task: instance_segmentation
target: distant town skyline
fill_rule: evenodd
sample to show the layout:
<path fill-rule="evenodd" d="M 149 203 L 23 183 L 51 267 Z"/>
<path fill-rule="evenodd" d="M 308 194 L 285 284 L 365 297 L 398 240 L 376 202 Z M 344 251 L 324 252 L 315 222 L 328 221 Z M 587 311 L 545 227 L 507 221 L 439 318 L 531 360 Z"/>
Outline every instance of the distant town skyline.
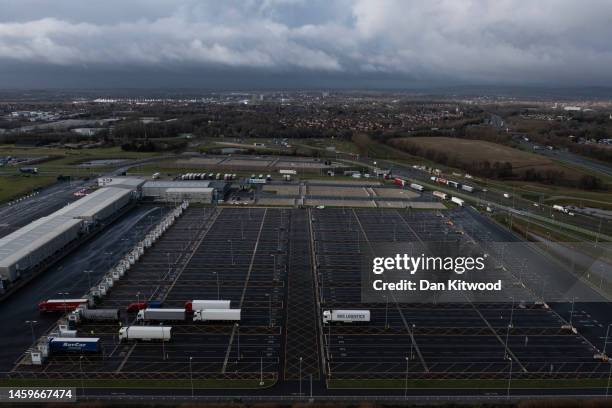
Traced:
<path fill-rule="evenodd" d="M 442 0 L 438 1 L 366 0 L 258 0 L 239 1 L 145 0 L 90 2 L 63 0 L 52 2 L 37 0 L 0 0 L 0 88 L 166 87 L 239 88 L 430 88 L 444 86 L 491 85 L 573 87 L 588 86 L 612 86 L 612 2 L 605 0 L 541 0 L 534 2 L 515 0 Z"/>

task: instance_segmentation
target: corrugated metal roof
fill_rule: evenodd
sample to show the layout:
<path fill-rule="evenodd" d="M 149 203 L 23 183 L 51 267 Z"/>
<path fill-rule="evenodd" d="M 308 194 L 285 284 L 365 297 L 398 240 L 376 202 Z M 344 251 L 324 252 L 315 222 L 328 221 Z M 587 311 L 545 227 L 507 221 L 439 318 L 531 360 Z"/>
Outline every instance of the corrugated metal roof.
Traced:
<path fill-rule="evenodd" d="M 60 214 L 72 217 L 92 217 L 101 210 L 127 195 L 131 194 L 131 190 L 117 187 L 105 187 L 99 189 L 92 193 L 66 206 L 59 210 L 53 214 Z"/>
<path fill-rule="evenodd" d="M 0 239 L 0 266 L 9 266 L 31 253 L 59 235 L 77 225 L 81 224 L 84 221 L 60 215 L 51 215 L 37 220 L 30 224 Z"/>
<path fill-rule="evenodd" d="M 156 180 L 154 181 L 148 181 L 144 184 L 143 188 L 205 188 L 210 186 L 210 182 L 201 180 L 177 181 Z"/>
<path fill-rule="evenodd" d="M 214 190 L 213 188 L 186 188 L 182 187 L 180 188 L 169 188 L 165 191 L 168 193 L 194 193 L 192 192 L 207 193 L 212 194 Z"/>
<path fill-rule="evenodd" d="M 146 180 L 141 178 L 129 177 L 103 177 L 98 179 L 98 184 L 107 187 L 117 186 L 123 188 L 133 188 L 135 189 L 140 186 L 144 184 Z"/>

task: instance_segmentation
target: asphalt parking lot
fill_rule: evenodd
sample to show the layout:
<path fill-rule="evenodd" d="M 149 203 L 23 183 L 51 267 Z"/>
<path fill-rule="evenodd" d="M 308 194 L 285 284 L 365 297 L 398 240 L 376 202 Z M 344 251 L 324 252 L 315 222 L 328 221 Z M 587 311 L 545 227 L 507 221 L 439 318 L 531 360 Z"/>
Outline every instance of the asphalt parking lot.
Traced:
<path fill-rule="evenodd" d="M 549 268 L 539 268 L 552 261 L 538 258 L 537 270 L 525 270 L 522 256 L 493 245 L 495 241 L 516 242 L 518 238 L 468 210 L 427 211 L 404 209 L 332 209 L 220 208 L 191 206 L 110 291 L 99 307 L 125 309 L 132 301 L 160 300 L 164 307 L 181 307 L 191 299 L 225 299 L 243 312 L 239 325 L 232 322 L 173 322 L 173 339 L 166 343 L 142 342 L 118 343 L 117 334 L 120 325 L 133 324 L 136 315 L 123 312 L 120 322 L 79 325 L 79 335 L 102 337 L 103 353 L 92 355 L 56 354 L 43 367 L 16 365 L 15 372 L 46 377 L 137 378 L 259 379 L 289 381 L 312 375 L 314 379 L 432 379 L 503 379 L 511 372 L 515 378 L 606 378 L 609 366 L 592 358 L 601 347 L 600 338 L 610 319 L 584 306 L 568 312 L 566 302 L 546 308 L 532 301 L 540 294 L 553 296 L 557 290 L 554 283 L 540 291 L 540 280 L 551 279 Z M 504 268 L 505 277 L 525 283 L 512 289 L 515 299 L 496 303 L 400 303 L 391 299 L 382 303 L 361 303 L 360 254 L 368 245 L 395 242 L 416 243 L 425 241 L 448 242 L 469 242 L 490 253 Z M 320 321 L 323 309 L 370 309 L 372 316 L 370 323 L 324 324 Z M 561 328 L 572 319 L 578 333 Z M 594 308 L 607 311 L 607 303 Z"/>

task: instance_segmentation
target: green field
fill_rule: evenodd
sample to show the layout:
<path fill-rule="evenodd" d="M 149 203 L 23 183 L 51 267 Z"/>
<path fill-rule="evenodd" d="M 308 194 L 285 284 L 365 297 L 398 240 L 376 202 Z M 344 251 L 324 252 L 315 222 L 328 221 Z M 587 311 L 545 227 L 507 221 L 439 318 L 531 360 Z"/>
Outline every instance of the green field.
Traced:
<path fill-rule="evenodd" d="M 0 176 L 0 202 L 6 202 L 20 197 L 30 193 L 35 189 L 44 187 L 54 183 L 56 181 L 56 177 L 51 176 L 29 175 L 23 175 L 18 174 L 14 175 Z"/>

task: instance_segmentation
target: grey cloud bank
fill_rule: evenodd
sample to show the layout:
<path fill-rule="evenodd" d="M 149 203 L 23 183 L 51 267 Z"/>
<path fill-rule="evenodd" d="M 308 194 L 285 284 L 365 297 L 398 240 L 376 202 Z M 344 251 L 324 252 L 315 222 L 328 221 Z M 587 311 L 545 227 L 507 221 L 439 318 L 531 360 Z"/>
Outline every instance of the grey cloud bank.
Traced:
<path fill-rule="evenodd" d="M 453 0 L 421 1 L 395 0 L 317 1 L 283 0 L 241 1 L 149 0 L 90 2 L 67 0 L 53 2 L 34 0 L 0 0 L 0 86 L 66 86 L 70 77 L 80 86 L 124 85 L 117 78 L 135 76 L 146 86 L 147 79 L 159 86 L 172 86 L 193 80 L 204 86 L 208 81 L 260 81 L 273 86 L 275 77 L 283 84 L 293 78 L 304 83 L 351 83 L 358 88 L 362 84 L 391 83 L 400 85 L 433 84 L 546 84 L 566 86 L 593 85 L 612 85 L 612 2 L 604 0 L 581 1 L 543 0 L 532 2 L 517 0 Z"/>

